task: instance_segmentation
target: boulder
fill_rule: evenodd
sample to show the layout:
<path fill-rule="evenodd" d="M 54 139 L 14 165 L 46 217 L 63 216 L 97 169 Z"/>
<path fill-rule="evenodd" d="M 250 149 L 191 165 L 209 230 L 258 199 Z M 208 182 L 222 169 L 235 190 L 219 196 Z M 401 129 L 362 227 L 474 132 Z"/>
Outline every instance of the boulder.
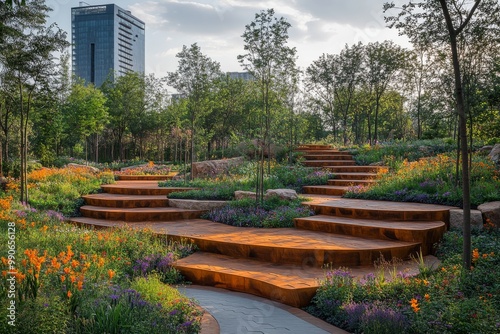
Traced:
<path fill-rule="evenodd" d="M 463 209 L 450 209 L 450 227 L 458 229 L 463 230 L 463 220 L 464 222 L 463 213 Z M 481 212 L 478 210 L 471 210 L 471 227 L 474 228 L 478 228 L 478 229 L 483 227 L 483 218 Z"/>
<path fill-rule="evenodd" d="M 500 163 L 500 144 L 495 144 L 491 151 L 488 155 L 489 158 L 496 163 Z"/>
<path fill-rule="evenodd" d="M 298 196 L 295 190 L 291 189 L 269 189 L 265 192 L 264 196 L 266 199 L 271 197 L 273 196 L 277 196 L 282 199 L 289 200 L 293 200 L 298 198 Z"/>
<path fill-rule="evenodd" d="M 236 200 L 247 199 L 247 198 L 251 199 L 256 200 L 256 194 L 255 192 L 247 191 L 235 191 L 234 195 Z"/>
<path fill-rule="evenodd" d="M 494 202 L 490 202 L 482 204 L 478 206 L 478 209 L 482 214 L 485 223 L 488 219 L 491 224 L 492 224 L 497 227 L 500 227 L 500 201 L 496 201 Z"/>
<path fill-rule="evenodd" d="M 490 153 L 494 146 L 491 145 L 487 145 L 482 147 L 478 150 L 478 153 L 484 154 L 486 155 Z"/>
<path fill-rule="evenodd" d="M 82 168 L 87 169 L 92 172 L 96 172 L 95 173 L 99 172 L 99 169 L 92 166 L 84 165 L 73 163 L 68 163 L 66 166 L 66 167 L 71 168 Z"/>
<path fill-rule="evenodd" d="M 227 174 L 230 168 L 240 165 L 244 162 L 244 157 L 239 157 L 235 158 L 218 160 L 210 160 L 199 162 L 193 163 L 192 173 L 194 177 L 209 178 L 216 177 L 225 174 Z"/>

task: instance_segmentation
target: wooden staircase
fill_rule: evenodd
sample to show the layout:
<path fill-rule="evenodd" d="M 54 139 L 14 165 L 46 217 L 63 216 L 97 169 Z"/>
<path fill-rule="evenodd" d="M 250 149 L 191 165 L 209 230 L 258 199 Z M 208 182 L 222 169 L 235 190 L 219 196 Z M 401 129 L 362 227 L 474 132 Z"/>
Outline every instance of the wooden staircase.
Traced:
<path fill-rule="evenodd" d="M 121 181 L 116 184 L 103 186 L 104 194 L 84 196 L 88 206 L 81 207 L 84 217 L 71 219 L 75 223 L 103 228 L 127 225 L 140 229 L 147 227 L 159 234 L 166 234 L 170 240 L 190 239 L 198 246 L 199 252 L 177 261 L 176 268 L 190 281 L 196 284 L 207 285 L 254 294 L 297 307 L 306 306 L 314 295 L 324 275 L 323 266 L 328 265 L 333 267 L 344 266 L 350 267 L 355 275 L 361 276 L 374 271 L 373 263 L 382 256 L 388 261 L 394 258 L 407 259 L 421 250 L 424 255 L 431 254 L 433 246 L 445 232 L 449 217 L 449 207 L 432 205 L 344 199 L 329 195 L 309 195 L 312 200 L 307 203 L 318 215 L 295 220 L 295 228 L 281 228 L 271 229 L 234 227 L 197 218 L 200 211 L 176 209 L 169 208 L 165 200 L 168 193 L 186 188 L 159 188 L 154 181 Z M 319 150 L 326 155 L 324 161 L 332 161 L 326 153 L 330 148 L 318 147 L 313 155 Z M 345 171 L 353 175 L 351 180 L 362 183 L 370 180 L 353 177 L 360 173 Z M 346 185 L 332 185 L 337 188 Z"/>
<path fill-rule="evenodd" d="M 304 160 L 303 165 L 311 167 L 320 167 L 333 173 L 335 177 L 328 181 L 328 185 L 316 186 L 308 186 L 304 187 L 304 193 L 309 194 L 338 196 L 342 196 L 350 187 L 357 186 L 367 186 L 375 182 L 379 175 L 388 171 L 388 168 L 383 166 L 358 166 L 349 152 L 331 149 L 329 145 L 302 145 L 296 150 L 302 153 Z"/>

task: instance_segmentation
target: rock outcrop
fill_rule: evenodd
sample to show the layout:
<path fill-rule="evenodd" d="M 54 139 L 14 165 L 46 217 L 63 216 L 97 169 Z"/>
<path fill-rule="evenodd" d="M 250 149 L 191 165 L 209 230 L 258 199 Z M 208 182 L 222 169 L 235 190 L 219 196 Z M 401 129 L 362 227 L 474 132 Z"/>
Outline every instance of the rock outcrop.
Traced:
<path fill-rule="evenodd" d="M 195 177 L 208 178 L 213 178 L 222 175 L 227 174 L 230 169 L 235 166 L 241 165 L 244 161 L 244 157 L 239 157 L 235 158 L 218 160 L 210 160 L 199 162 L 193 163 L 192 175 Z"/>
<path fill-rule="evenodd" d="M 496 163 L 500 163 L 500 144 L 495 144 L 494 146 L 488 155 L 489 158 Z"/>
<path fill-rule="evenodd" d="M 494 202 L 490 202 L 482 204 L 478 206 L 478 210 L 482 213 L 482 215 L 484 222 L 488 222 L 486 221 L 489 220 L 489 222 L 497 227 L 500 227 L 500 201 L 496 201 Z"/>

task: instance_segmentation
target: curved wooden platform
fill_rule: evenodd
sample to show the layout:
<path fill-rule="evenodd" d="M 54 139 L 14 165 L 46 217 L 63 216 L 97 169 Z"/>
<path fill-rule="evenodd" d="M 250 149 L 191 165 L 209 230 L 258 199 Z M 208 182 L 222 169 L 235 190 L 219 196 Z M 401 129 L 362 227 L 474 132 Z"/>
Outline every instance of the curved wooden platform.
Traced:
<path fill-rule="evenodd" d="M 85 201 L 87 205 L 104 207 L 125 208 L 150 207 L 163 207 L 168 206 L 168 198 L 164 195 L 135 195 L 119 194 L 101 193 L 99 194 L 94 194 L 83 196 L 82 197 Z"/>
<path fill-rule="evenodd" d="M 171 173 L 173 174 L 165 175 L 119 175 L 117 176 L 118 180 L 123 181 L 161 181 L 170 180 L 178 173 Z"/>
<path fill-rule="evenodd" d="M 167 195 L 173 192 L 186 191 L 191 190 L 196 188 L 188 187 L 158 187 L 158 181 L 119 181 L 114 184 L 102 185 L 101 187 L 104 192 L 112 194 L 135 195 Z"/>

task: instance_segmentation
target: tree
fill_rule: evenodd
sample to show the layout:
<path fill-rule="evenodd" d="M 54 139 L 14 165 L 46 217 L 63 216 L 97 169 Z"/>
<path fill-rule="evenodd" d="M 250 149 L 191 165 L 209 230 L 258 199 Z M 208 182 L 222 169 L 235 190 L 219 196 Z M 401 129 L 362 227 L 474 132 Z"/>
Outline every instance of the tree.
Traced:
<path fill-rule="evenodd" d="M 472 28 L 467 31 L 472 36 L 490 31 L 494 34 L 498 33 L 500 7 L 496 0 L 479 0 L 469 1 L 447 0 L 427 0 L 422 2 L 403 5 L 399 15 L 385 18 L 390 27 L 395 27 L 408 36 L 414 45 L 448 45 L 451 53 L 451 62 L 453 67 L 456 102 L 456 107 L 459 119 L 460 144 L 462 164 L 462 178 L 464 223 L 463 260 L 464 268 L 470 269 L 471 263 L 470 188 L 469 163 L 467 136 L 467 120 L 461 64 L 459 57 L 459 48 L 467 43 L 466 28 Z M 383 6 L 385 11 L 395 7 L 393 3 L 387 3 Z"/>
<path fill-rule="evenodd" d="M 122 76 L 115 77 L 114 81 L 110 78 L 103 83 L 101 89 L 106 97 L 106 104 L 110 117 L 110 124 L 112 133 L 114 138 L 114 142 L 111 147 L 111 156 L 114 161 L 114 152 L 115 144 L 118 144 L 118 155 L 120 160 L 125 160 L 125 137 L 129 133 L 136 116 L 134 115 L 142 114 L 145 107 L 144 94 L 145 94 L 144 85 L 144 79 L 143 75 L 135 72 L 130 72 Z"/>
<path fill-rule="evenodd" d="M 65 123 L 67 127 L 68 134 L 77 139 L 85 141 L 86 160 L 88 160 L 88 137 L 94 134 L 97 134 L 103 130 L 108 120 L 108 113 L 105 105 L 106 99 L 103 93 L 99 90 L 95 88 L 92 84 L 87 86 L 80 82 L 73 85 L 65 106 Z"/>
<path fill-rule="evenodd" d="M 200 47 L 195 43 L 188 47 L 184 45 L 182 51 L 175 56 L 179 59 L 178 68 L 176 72 L 169 72 L 167 76 L 169 84 L 186 97 L 188 104 L 188 108 L 191 130 L 191 171 L 193 172 L 193 164 L 195 160 L 195 143 L 196 129 L 197 121 L 208 112 L 209 104 L 207 100 L 210 91 L 213 87 L 213 81 L 221 75 L 220 64 L 202 53 Z M 191 172 L 191 178 L 195 177 Z"/>
<path fill-rule="evenodd" d="M 62 51 L 68 44 L 66 40 L 66 34 L 55 25 L 45 26 L 47 13 L 51 9 L 46 6 L 42 0 L 32 0 L 28 6 L 21 6 L 11 7 L 0 4 L 0 18 L 2 19 L 1 34 L 0 60 L 9 86 L 17 90 L 18 100 L 18 109 L 20 117 L 20 136 L 21 140 L 20 149 L 21 172 L 20 177 L 20 200 L 28 202 L 27 179 L 28 132 L 30 120 L 30 113 L 34 111 L 33 100 L 38 92 L 44 92 L 49 86 L 49 82 L 54 74 L 52 69 L 56 66 L 53 52 Z"/>
<path fill-rule="evenodd" d="M 344 145 L 347 145 L 348 141 L 348 119 L 351 106 L 355 97 L 355 92 L 362 80 L 363 69 L 364 46 L 360 43 L 359 43 L 349 48 L 347 45 L 341 52 L 339 56 L 335 58 L 337 65 L 334 67 L 337 71 L 336 76 L 334 94 L 336 99 L 336 103 L 339 107 L 342 119 L 343 139 Z"/>
<path fill-rule="evenodd" d="M 271 96 L 280 74 L 285 73 L 290 69 L 295 69 L 295 61 L 296 49 L 287 46 L 288 34 L 288 29 L 292 26 L 282 17 L 278 19 L 275 15 L 274 9 L 269 9 L 255 14 L 255 20 L 246 26 L 243 34 L 245 54 L 238 56 L 238 60 L 244 69 L 251 74 L 259 85 L 262 107 L 261 122 L 261 145 L 259 145 L 260 155 L 260 160 L 257 175 L 257 184 L 256 188 L 257 200 L 262 203 L 263 199 L 264 161 L 264 152 L 266 148 L 270 151 L 271 101 Z M 268 174 L 270 169 L 270 163 L 268 163 Z"/>
<path fill-rule="evenodd" d="M 335 95 L 336 79 L 335 75 L 337 71 L 337 63 L 334 55 L 327 54 L 323 54 L 306 69 L 305 85 L 310 97 L 312 103 L 320 108 L 320 109 L 326 117 L 327 121 L 330 125 L 335 139 L 337 139 L 338 118 L 339 118 L 334 107 Z"/>
<path fill-rule="evenodd" d="M 401 68 L 404 54 L 403 49 L 395 44 L 391 41 L 385 41 L 382 43 L 377 42 L 366 45 L 366 82 L 370 91 L 372 105 L 375 109 L 374 122 L 374 129 L 373 138 L 371 135 L 371 111 L 368 120 L 369 122 L 368 127 L 370 143 L 376 143 L 378 139 L 378 120 L 380 109 L 380 104 L 382 97 L 393 81 L 396 74 Z"/>

